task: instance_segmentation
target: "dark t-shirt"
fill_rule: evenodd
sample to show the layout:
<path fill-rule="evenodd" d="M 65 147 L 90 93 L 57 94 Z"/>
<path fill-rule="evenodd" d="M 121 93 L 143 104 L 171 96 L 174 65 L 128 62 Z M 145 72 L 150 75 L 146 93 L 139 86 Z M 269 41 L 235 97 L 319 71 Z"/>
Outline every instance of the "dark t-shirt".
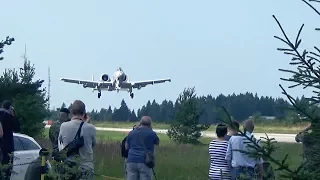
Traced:
<path fill-rule="evenodd" d="M 1 109 L 0 110 L 0 121 L 2 125 L 3 131 L 3 136 L 1 139 L 1 150 L 5 153 L 10 153 L 14 151 L 13 135 L 14 125 L 14 118 L 12 115 L 5 111 Z"/>
<path fill-rule="evenodd" d="M 145 161 L 145 156 L 146 152 L 142 143 L 143 141 L 148 151 L 153 153 L 154 151 L 154 145 L 158 145 L 159 143 L 159 138 L 155 132 L 150 128 L 142 127 L 138 128 L 135 128 L 137 129 L 130 131 L 127 138 L 127 142 L 129 146 L 129 150 L 127 162 L 130 163 L 130 162 L 135 163 L 144 163 Z"/>

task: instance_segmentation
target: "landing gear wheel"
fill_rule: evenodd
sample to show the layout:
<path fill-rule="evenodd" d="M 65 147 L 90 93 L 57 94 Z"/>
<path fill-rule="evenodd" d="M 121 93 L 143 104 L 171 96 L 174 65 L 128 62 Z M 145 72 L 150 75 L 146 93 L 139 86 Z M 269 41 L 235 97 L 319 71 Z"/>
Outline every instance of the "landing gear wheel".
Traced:
<path fill-rule="evenodd" d="M 133 100 L 134 94 L 133 93 L 130 93 L 130 96 Z"/>
<path fill-rule="evenodd" d="M 99 99 L 101 97 L 101 93 L 99 91 L 98 96 Z"/>

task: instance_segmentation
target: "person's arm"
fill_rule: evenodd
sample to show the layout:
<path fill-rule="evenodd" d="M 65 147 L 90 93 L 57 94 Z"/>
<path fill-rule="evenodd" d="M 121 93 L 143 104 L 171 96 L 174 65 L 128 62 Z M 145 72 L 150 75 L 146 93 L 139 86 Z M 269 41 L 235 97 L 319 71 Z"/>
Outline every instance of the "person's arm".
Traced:
<path fill-rule="evenodd" d="M 0 121 L 0 138 L 4 137 L 3 136 L 3 132 L 2 123 Z"/>
<path fill-rule="evenodd" d="M 228 142 L 227 150 L 225 159 L 226 159 L 229 167 L 231 170 L 232 165 L 231 167 L 232 157 L 232 146 L 230 140 L 231 140 L 231 138 Z"/>
<path fill-rule="evenodd" d="M 18 117 L 17 119 L 14 115 L 12 121 L 13 119 L 13 131 L 17 133 L 19 133 L 21 131 L 20 127 L 20 123 L 18 119 Z"/>
<path fill-rule="evenodd" d="M 160 140 L 156 133 L 154 133 L 155 137 L 154 143 L 155 145 L 159 145 L 160 141 Z"/>
<path fill-rule="evenodd" d="M 125 144 L 125 149 L 128 150 L 129 150 L 130 146 L 130 142 L 131 136 L 130 138 L 131 133 L 130 131 L 126 139 Z"/>
<path fill-rule="evenodd" d="M 58 140 L 63 143 L 63 124 L 61 124 L 58 137 Z"/>
<path fill-rule="evenodd" d="M 258 176 L 259 180 L 263 180 L 263 176 L 264 172 L 263 163 L 265 161 L 263 161 L 262 157 L 258 158 L 258 160 L 257 158 L 256 163 L 258 167 L 259 173 L 258 171 Z M 261 145 L 260 141 L 256 140 L 257 144 L 261 147 Z"/>
<path fill-rule="evenodd" d="M 261 158 L 260 157 L 257 161 L 258 171 L 259 169 L 258 176 L 259 180 L 263 180 L 264 171 L 263 164 L 263 159 Z"/>
<path fill-rule="evenodd" d="M 311 124 L 309 124 L 304 130 L 303 132 L 309 131 L 311 128 Z"/>
<path fill-rule="evenodd" d="M 92 139 L 93 137 L 92 142 L 92 146 L 93 148 L 96 144 L 96 129 L 97 128 L 93 127 L 93 135 Z"/>
<path fill-rule="evenodd" d="M 125 143 L 125 149 L 128 150 L 129 150 L 129 145 L 127 140 Z"/>

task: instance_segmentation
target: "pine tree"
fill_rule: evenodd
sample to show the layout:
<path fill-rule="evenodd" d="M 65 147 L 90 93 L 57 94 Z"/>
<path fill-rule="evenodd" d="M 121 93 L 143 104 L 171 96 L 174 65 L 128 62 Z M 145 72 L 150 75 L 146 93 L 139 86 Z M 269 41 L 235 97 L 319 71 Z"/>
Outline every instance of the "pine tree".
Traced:
<path fill-rule="evenodd" d="M 277 146 L 275 140 L 268 138 L 262 138 L 267 141 L 261 141 L 261 146 L 254 140 L 246 136 L 243 132 L 239 130 L 239 133 L 249 141 L 254 144 L 249 146 L 249 150 L 246 152 L 241 152 L 255 158 L 261 157 L 266 161 L 272 162 L 275 166 L 274 169 L 280 171 L 280 177 L 293 180 L 316 180 L 320 179 L 320 170 L 319 166 L 320 162 L 320 118 L 319 113 L 315 113 L 315 109 L 313 105 L 319 105 L 320 101 L 320 88 L 319 84 L 320 80 L 320 49 L 314 47 L 315 51 L 308 51 L 306 50 L 300 51 L 299 46 L 301 43 L 300 35 L 304 25 L 302 25 L 295 40 L 296 41 L 291 41 L 286 34 L 281 25 L 275 16 L 273 16 L 281 30 L 284 38 L 276 36 L 275 37 L 286 44 L 290 48 L 278 48 L 279 51 L 283 51 L 285 54 L 293 56 L 291 65 L 295 66 L 296 70 L 278 69 L 281 71 L 291 73 L 292 77 L 287 79 L 281 78 L 282 80 L 294 83 L 290 88 L 301 86 L 308 89 L 312 89 L 315 95 L 309 98 L 305 98 L 310 102 L 306 103 L 299 103 L 296 99 L 289 95 L 285 89 L 280 85 L 279 85 L 282 90 L 284 95 L 286 95 L 289 101 L 299 114 L 304 115 L 311 123 L 311 132 L 304 132 L 303 142 L 304 148 L 304 160 L 299 167 L 293 169 L 287 161 L 290 158 L 287 154 L 282 160 L 278 160 L 272 155 L 276 152 Z M 232 126 L 231 118 L 225 107 L 222 107 L 223 111 L 227 114 L 227 120 L 222 120 Z M 316 10 L 312 5 L 305 0 L 301 0 L 313 9 Z M 270 101 L 269 97 L 263 98 Z M 270 106 L 266 103 L 266 107 Z M 320 13 L 316 11 L 319 15 Z"/>
<path fill-rule="evenodd" d="M 65 108 L 66 108 L 66 104 L 63 102 L 60 108 L 60 109 Z"/>
<path fill-rule="evenodd" d="M 174 122 L 171 125 L 171 127 L 168 133 L 169 138 L 179 143 L 187 143 L 198 144 L 201 136 L 201 131 L 207 130 L 210 126 L 211 125 L 207 125 L 199 124 L 199 120 L 202 113 L 203 112 L 199 109 L 199 105 L 196 99 L 195 87 L 191 88 L 188 88 L 183 91 L 180 95 L 177 100 L 179 107 L 176 113 Z"/>
<path fill-rule="evenodd" d="M 288 55 L 292 56 L 291 64 L 296 68 L 295 70 L 279 69 L 281 71 L 289 73 L 292 75 L 289 79 L 281 78 L 282 80 L 291 82 L 294 84 L 288 87 L 291 88 L 302 86 L 305 89 L 310 89 L 315 93 L 312 97 L 306 98 L 302 98 L 304 103 L 299 103 L 296 99 L 289 95 L 285 89 L 280 85 L 284 95 L 286 95 L 288 99 L 298 113 L 306 117 L 311 123 L 311 132 L 303 132 L 304 135 L 303 140 L 304 152 L 304 156 L 305 164 L 303 170 L 300 174 L 303 178 L 314 179 L 320 179 L 320 170 L 319 166 L 320 162 L 320 117 L 313 105 L 320 105 L 320 89 L 319 85 L 320 79 L 320 49 L 314 45 L 314 50 L 300 50 L 300 45 L 302 41 L 300 37 L 304 24 L 300 28 L 296 37 L 295 41 L 291 41 L 288 37 L 280 23 L 275 16 L 273 16 L 281 30 L 284 37 L 283 39 L 277 36 L 274 37 L 285 43 L 289 48 L 278 48 L 278 50 L 283 52 Z M 319 15 L 320 14 L 315 7 L 305 0 L 302 1 L 310 7 Z M 310 174 L 315 177 L 303 177 L 302 175 L 306 173 L 306 172 Z M 315 2 L 320 2 L 320 1 L 316 1 L 312 0 Z"/>
<path fill-rule="evenodd" d="M 5 51 L 3 49 L 5 45 L 11 45 L 12 43 L 15 39 L 14 38 L 10 38 L 8 35 L 6 38 L 6 40 L 2 40 L 0 43 L 0 54 L 1 54 Z M 4 59 L 4 57 L 0 57 L 0 61 Z"/>
<path fill-rule="evenodd" d="M 44 129 L 44 125 L 43 121 L 49 113 L 47 110 L 47 102 L 46 93 L 45 89 L 41 88 L 44 81 L 42 80 L 34 80 L 35 70 L 34 65 L 32 65 L 28 59 L 24 55 L 24 64 L 19 73 L 15 70 L 10 69 L 6 69 L 2 76 L 0 78 L 0 100 L 8 99 L 13 101 L 16 113 L 16 117 L 17 117 L 21 125 L 21 132 L 30 136 L 35 136 L 41 134 Z"/>

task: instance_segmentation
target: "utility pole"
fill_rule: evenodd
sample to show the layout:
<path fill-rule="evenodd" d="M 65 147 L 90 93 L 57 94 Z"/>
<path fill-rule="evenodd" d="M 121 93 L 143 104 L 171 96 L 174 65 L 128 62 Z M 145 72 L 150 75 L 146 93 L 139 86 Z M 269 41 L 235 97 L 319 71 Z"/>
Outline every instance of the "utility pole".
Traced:
<path fill-rule="evenodd" d="M 47 106 L 48 110 L 50 110 L 50 91 L 51 85 L 50 70 L 50 65 L 48 68 L 48 108 Z"/>
<path fill-rule="evenodd" d="M 27 48 L 25 43 L 25 51 L 23 56 L 22 54 L 22 57 L 25 61 L 27 58 Z"/>

